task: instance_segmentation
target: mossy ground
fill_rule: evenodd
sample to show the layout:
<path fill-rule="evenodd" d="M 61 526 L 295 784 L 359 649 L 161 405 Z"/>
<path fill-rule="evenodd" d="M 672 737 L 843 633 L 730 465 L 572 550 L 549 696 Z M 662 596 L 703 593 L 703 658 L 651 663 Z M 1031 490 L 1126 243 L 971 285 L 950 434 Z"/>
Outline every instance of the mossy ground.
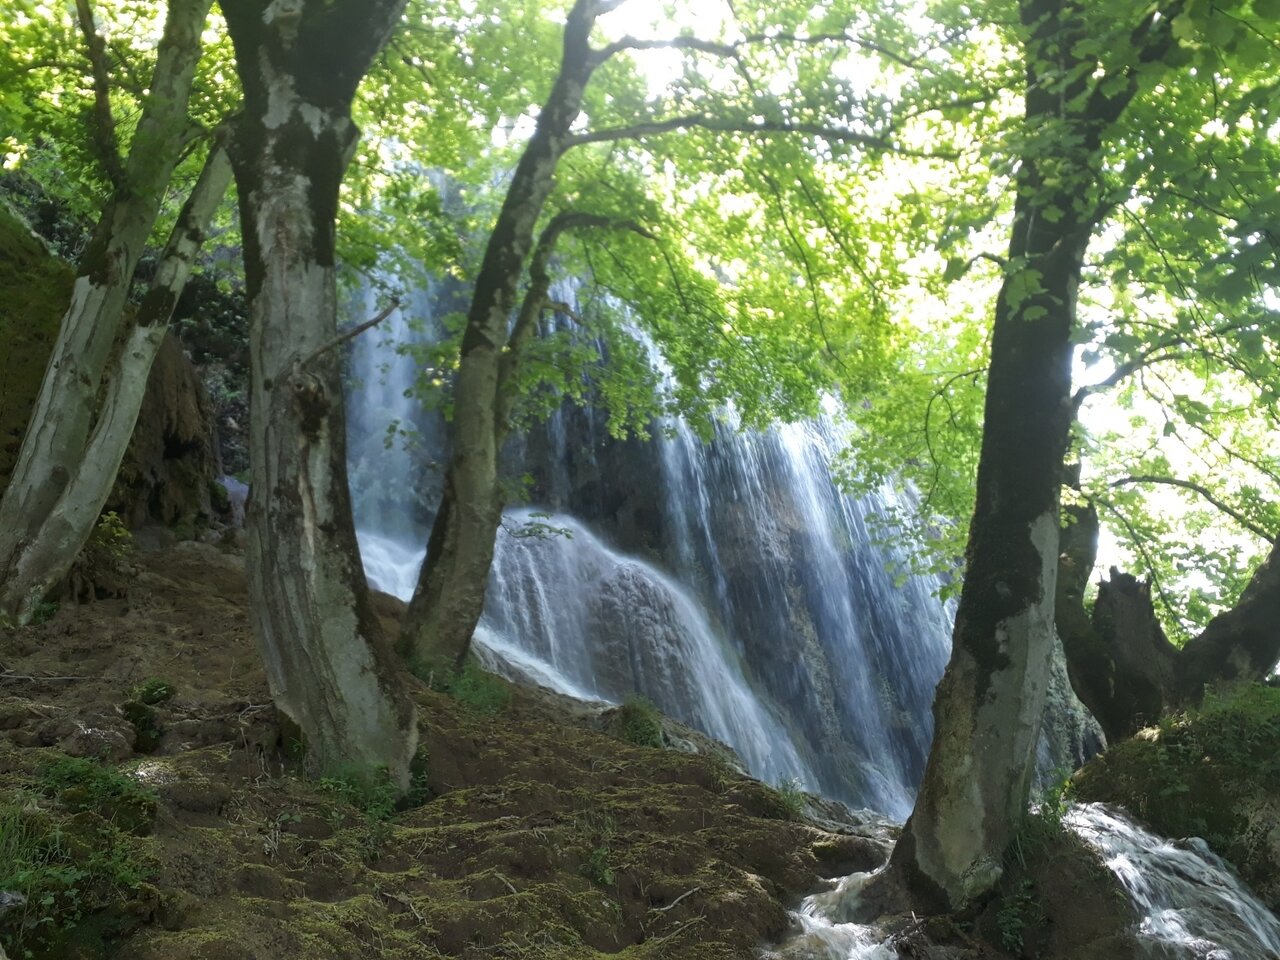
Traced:
<path fill-rule="evenodd" d="M 718 759 L 637 746 L 601 732 L 549 700 L 512 688 L 507 706 L 490 712 L 450 696 L 415 686 L 428 762 L 423 805 L 390 815 L 334 785 L 305 779 L 281 742 L 248 626 L 240 560 L 203 544 L 183 544 L 162 554 L 143 555 L 128 598 L 60 608 L 48 622 L 7 636 L 5 665 L 18 677 L 0 684 L 0 792 L 29 794 L 60 830 L 83 814 L 65 791 L 41 792 L 39 770 L 71 753 L 112 756 L 108 766 L 155 793 L 155 818 L 127 833 L 141 882 L 105 893 L 89 913 L 107 925 L 119 955 L 138 960 L 325 960 L 329 958 L 593 958 L 746 958 L 787 928 L 787 907 L 837 870 L 871 866 L 884 849 L 871 841 L 779 818 L 774 790 L 737 775 Z M 173 695 L 151 705 L 157 734 L 145 757 L 135 751 L 137 731 L 122 712 L 149 678 L 162 678 Z M 64 940 L 52 953 L 30 939 L 38 957 L 104 956 L 101 937 L 68 954 Z M 13 947 L 16 919 L 0 919 L 0 942 Z"/>

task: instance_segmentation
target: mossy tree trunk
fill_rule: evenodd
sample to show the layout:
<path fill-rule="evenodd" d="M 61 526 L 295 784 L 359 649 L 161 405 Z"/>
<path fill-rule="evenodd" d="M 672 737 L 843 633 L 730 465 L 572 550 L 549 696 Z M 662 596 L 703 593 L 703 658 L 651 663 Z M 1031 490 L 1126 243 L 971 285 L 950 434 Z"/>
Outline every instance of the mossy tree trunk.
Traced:
<path fill-rule="evenodd" d="M 1091 505 L 1071 508 L 1076 520 L 1064 530 L 1056 618 L 1074 690 L 1102 725 L 1110 741 L 1121 739 L 1156 721 L 1167 711 L 1198 703 L 1207 687 L 1222 683 L 1265 680 L 1280 659 L 1280 547 L 1274 543 L 1235 605 L 1214 618 L 1204 630 L 1179 649 L 1167 640 L 1152 603 L 1149 586 L 1112 567 L 1109 579 L 1102 581 L 1091 613 L 1085 609 L 1082 596 L 1096 557 L 1098 518 Z"/>
<path fill-rule="evenodd" d="M 1257 569 L 1234 607 L 1216 616 L 1198 636 L 1189 641 L 1179 652 L 1175 665 L 1175 694 L 1181 703 L 1198 703 L 1206 687 L 1221 682 L 1266 679 L 1280 660 L 1280 538 L 1277 538 L 1267 556 Z"/>
<path fill-rule="evenodd" d="M 970 529 L 966 573 L 957 613 L 952 655 L 935 697 L 935 737 L 916 804 L 879 887 L 880 897 L 903 892 L 917 907 L 928 910 L 957 909 L 986 895 L 1000 878 L 1006 850 L 1025 814 L 1055 635 L 1054 604 L 1059 549 L 1059 493 L 1072 413 L 1071 390 L 1072 335 L 1082 261 L 1102 203 L 1099 180 L 1101 139 L 1136 91 L 1135 65 L 1161 55 L 1169 44 L 1167 19 L 1147 17 L 1130 38 L 1137 56 L 1122 84 L 1095 80 L 1103 72 L 1077 55 L 1085 35 L 1083 7 L 1070 0 L 1022 0 L 1018 7 L 1026 38 L 1025 142 L 1016 179 L 1015 209 L 1006 275 L 996 302 L 975 509 Z"/>
<path fill-rule="evenodd" d="M 399 20 L 405 0 L 221 0 L 235 48 L 246 105 L 236 124 L 231 149 L 239 193 L 251 327 L 250 438 L 251 484 L 247 521 L 249 581 L 253 623 L 276 706 L 300 726 L 312 766 L 318 770 L 383 768 L 404 789 L 417 740 L 416 717 L 395 657 L 373 612 L 356 541 L 348 487 L 335 279 L 335 219 L 340 185 L 359 135 L 349 113 L 356 88 Z"/>
<path fill-rule="evenodd" d="M 134 429 L 146 389 L 152 364 L 168 331 L 170 319 L 215 210 L 223 200 L 231 180 L 231 164 L 221 144 L 213 144 L 200 176 L 178 217 L 150 287 L 105 375 L 107 386 L 90 437 L 75 470 L 40 524 L 31 530 L 28 543 L 17 555 L 0 589 L 0 603 L 24 622 L 42 597 L 64 579 L 88 539 L 109 495 Z"/>
<path fill-rule="evenodd" d="M 401 651 L 432 667 L 448 669 L 463 662 L 481 614 L 503 506 L 498 481 L 498 452 L 507 427 L 505 391 L 512 387 L 521 341 L 510 330 L 524 268 L 534 244 L 535 229 L 553 185 L 557 163 L 571 144 L 571 127 L 580 114 L 587 82 L 604 57 L 590 46 L 590 34 L 597 18 L 618 3 L 601 0 L 577 0 L 567 17 L 560 70 L 513 177 L 487 246 L 468 313 L 455 387 L 452 455 L 446 470 L 442 498 L 429 539 L 426 556 L 401 634 Z"/>
<path fill-rule="evenodd" d="M 137 263 L 155 223 L 176 163 L 193 136 L 187 110 L 193 78 L 202 51 L 201 38 L 212 0 L 171 0 L 145 107 L 138 122 L 126 160 L 104 156 L 104 165 L 116 183 L 78 267 L 73 288 L 14 469 L 0 505 L 0 618 L 25 622 L 49 585 L 50 570 L 73 561 L 84 539 L 74 531 L 93 523 L 97 512 L 87 510 L 85 490 L 102 486 L 101 471 L 112 471 L 104 480 L 109 490 L 133 425 L 125 407 L 136 387 L 140 397 L 149 363 L 128 363 L 119 373 L 132 377 L 142 370 L 142 384 L 114 382 L 99 413 L 99 393 L 121 325 L 124 307 Z M 150 349 L 144 336 L 131 334 L 125 348 L 127 357 Z M 56 508 L 62 511 L 58 536 L 50 540 L 44 530 Z M 96 414 L 110 422 L 89 441 Z M 96 39 L 90 18 L 84 25 L 92 52 Z"/>

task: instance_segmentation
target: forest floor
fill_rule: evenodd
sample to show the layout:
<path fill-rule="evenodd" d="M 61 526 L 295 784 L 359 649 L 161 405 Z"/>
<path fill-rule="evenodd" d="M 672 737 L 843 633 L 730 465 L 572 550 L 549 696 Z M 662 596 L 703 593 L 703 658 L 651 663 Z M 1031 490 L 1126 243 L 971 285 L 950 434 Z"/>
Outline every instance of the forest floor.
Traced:
<path fill-rule="evenodd" d="M 126 597 L 46 610 L 48 621 L 9 633 L 0 648 L 0 889 L 21 888 L 29 902 L 0 918 L 0 941 L 14 957 L 92 958 L 109 954 L 139 960 L 319 960 L 374 957 L 419 958 L 747 958 L 788 930 L 788 909 L 831 877 L 874 866 L 884 858 L 888 837 L 880 824 L 803 821 L 797 799 L 739 774 L 717 757 L 638 746 L 601 731 L 599 716 L 572 713 L 549 698 L 503 685 L 499 696 L 473 703 L 414 685 L 429 762 L 422 805 L 394 812 L 380 785 L 341 778 L 307 779 L 282 740 L 249 627 L 242 557 L 192 541 L 141 555 Z"/>

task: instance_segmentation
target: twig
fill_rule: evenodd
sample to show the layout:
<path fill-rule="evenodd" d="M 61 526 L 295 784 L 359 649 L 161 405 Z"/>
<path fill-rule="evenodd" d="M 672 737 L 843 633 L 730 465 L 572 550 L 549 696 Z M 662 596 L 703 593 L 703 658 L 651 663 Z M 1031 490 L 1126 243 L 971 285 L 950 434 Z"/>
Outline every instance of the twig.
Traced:
<path fill-rule="evenodd" d="M 84 676 L 53 676 L 25 675 L 17 674 L 9 670 L 2 670 L 0 674 L 0 682 L 9 681 L 42 682 L 65 682 L 84 681 L 92 678 Z"/>
<path fill-rule="evenodd" d="M 399 299 L 393 299 L 387 306 L 373 318 L 339 332 L 336 336 L 318 348 L 299 362 L 298 367 L 304 367 L 325 353 L 352 339 L 388 318 L 400 305 Z"/>
<path fill-rule="evenodd" d="M 657 908 L 651 908 L 651 912 L 666 912 L 672 909 L 683 900 L 689 896 L 701 890 L 701 886 L 696 886 L 677 897 L 669 904 L 663 907 Z"/>
<path fill-rule="evenodd" d="M 494 874 L 504 885 L 509 890 L 512 895 L 517 895 L 518 891 L 510 881 L 510 880 L 501 873 L 495 871 Z"/>

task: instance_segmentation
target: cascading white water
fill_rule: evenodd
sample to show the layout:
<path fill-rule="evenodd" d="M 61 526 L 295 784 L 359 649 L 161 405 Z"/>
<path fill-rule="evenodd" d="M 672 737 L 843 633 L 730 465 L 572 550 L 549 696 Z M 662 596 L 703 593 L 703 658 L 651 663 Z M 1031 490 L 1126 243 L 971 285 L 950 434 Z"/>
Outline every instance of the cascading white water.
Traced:
<path fill-rule="evenodd" d="M 508 510 L 495 559 L 479 643 L 502 673 L 520 676 L 521 662 L 508 658 L 500 639 L 519 638 L 523 656 L 552 669 L 541 680 L 563 692 L 586 691 L 594 697 L 619 702 L 635 692 L 649 698 L 663 711 L 734 747 L 752 772 L 774 783 L 795 778 L 812 789 L 817 781 L 801 759 L 787 729 L 748 684 L 738 658 L 714 629 L 699 604 L 682 585 L 647 562 L 617 552 L 572 518 L 553 516 L 536 521 L 527 510 Z M 554 526 L 560 532 L 525 534 Z"/>
<path fill-rule="evenodd" d="M 1149 833 L 1120 811 L 1100 804 L 1074 806 L 1065 819 L 1068 825 L 1098 851 L 1129 894 L 1140 913 L 1140 935 L 1154 958 L 1184 957 L 1199 960 L 1274 960 L 1280 956 L 1280 920 L 1241 883 L 1228 864 L 1210 850 L 1203 840 L 1168 841 Z"/>
<path fill-rule="evenodd" d="M 1127 893 L 1138 917 L 1133 931 L 1135 956 L 1157 960 L 1274 960 L 1280 956 L 1280 920 L 1242 884 L 1228 864 L 1210 850 L 1202 839 L 1170 841 L 1151 834 L 1122 812 L 1101 804 L 1072 805 L 1063 823 L 1098 853 Z M 870 874 L 857 874 L 841 879 L 832 890 L 808 897 L 794 915 L 795 933 L 771 956 L 781 960 L 895 960 L 899 955 L 886 935 L 875 926 L 846 922 Z"/>
<path fill-rule="evenodd" d="M 720 431 L 712 444 L 703 443 L 686 424 L 677 420 L 658 442 L 677 547 L 676 571 L 690 578 L 709 570 L 708 602 L 734 635 L 758 646 L 811 635 L 817 665 L 801 659 L 797 648 L 795 691 L 780 684 L 770 692 L 799 716 L 822 698 L 814 692 L 820 682 L 836 693 L 828 707 L 844 741 L 858 745 L 849 770 L 827 771 L 823 786 L 829 794 L 901 818 L 908 814 L 932 736 L 930 704 L 949 652 L 953 608 L 935 598 L 940 584 L 933 578 L 901 575 L 909 563 L 905 552 L 876 542 L 869 527 L 873 515 L 890 516 L 900 505 L 897 492 L 886 489 L 872 497 L 856 498 L 843 494 L 831 480 L 831 464 L 841 444 L 834 419 L 824 417 L 756 432 Z M 734 584 L 724 572 L 729 565 L 750 575 L 750 591 Z M 724 545 L 744 539 L 748 542 L 726 558 Z"/>
<path fill-rule="evenodd" d="M 661 474 L 645 492 L 672 544 L 662 565 L 624 554 L 574 516 L 555 516 L 549 523 L 577 531 L 572 540 L 500 536 L 477 645 L 499 670 L 569 693 L 616 701 L 636 692 L 650 698 L 667 713 L 733 746 L 756 775 L 771 780 L 798 778 L 807 788 L 902 817 L 907 812 L 928 744 L 927 703 L 945 661 L 951 616 L 930 594 L 933 585 L 910 580 L 905 594 L 894 585 L 894 556 L 871 546 L 865 530 L 866 512 L 885 505 L 844 498 L 832 484 L 827 466 L 836 442 L 829 423 L 745 435 L 727 429 L 709 446 L 680 421 L 652 444 Z M 425 488 L 423 450 L 439 440 L 411 397 L 418 365 L 388 346 L 422 337 L 410 329 L 412 318 L 429 320 L 437 292 L 426 288 L 353 349 L 349 426 L 355 513 L 365 568 L 374 585 L 405 599 L 412 594 L 427 532 L 417 493 Z M 595 467 L 595 421 L 589 416 L 569 428 L 559 414 L 546 427 L 545 494 L 550 501 L 570 499 L 578 472 Z M 787 663 L 786 642 L 797 631 L 812 637 L 807 657 Z M 391 425 L 416 428 L 420 450 L 405 450 Z M 718 546 L 728 536 L 739 543 L 731 574 Z M 358 315 L 374 309 L 368 292 L 351 309 Z M 735 509 L 731 534 L 722 505 Z"/>

